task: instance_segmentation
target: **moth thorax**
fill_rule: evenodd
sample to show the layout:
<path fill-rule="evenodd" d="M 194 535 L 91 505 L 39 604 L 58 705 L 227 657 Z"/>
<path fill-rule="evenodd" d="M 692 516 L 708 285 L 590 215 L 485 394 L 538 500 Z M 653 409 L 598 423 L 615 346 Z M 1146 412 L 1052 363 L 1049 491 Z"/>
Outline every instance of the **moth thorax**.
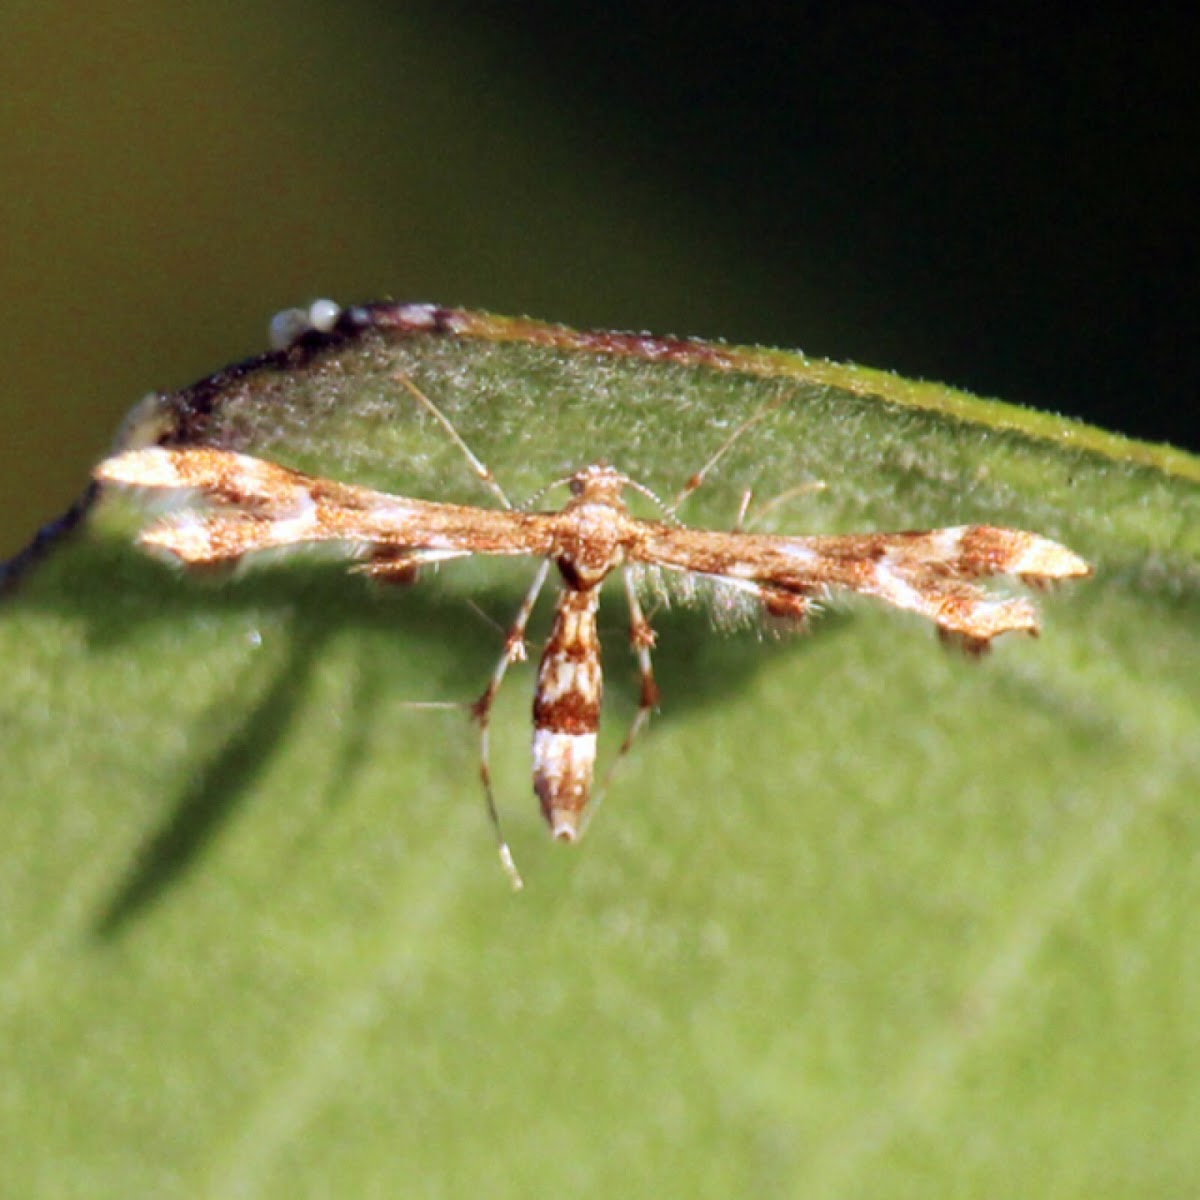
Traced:
<path fill-rule="evenodd" d="M 571 505 L 564 514 L 570 517 L 559 534 L 556 562 L 564 579 L 571 588 L 584 589 L 596 587 L 624 561 L 623 533 L 624 523 L 622 511 L 606 503 L 588 503 Z"/>

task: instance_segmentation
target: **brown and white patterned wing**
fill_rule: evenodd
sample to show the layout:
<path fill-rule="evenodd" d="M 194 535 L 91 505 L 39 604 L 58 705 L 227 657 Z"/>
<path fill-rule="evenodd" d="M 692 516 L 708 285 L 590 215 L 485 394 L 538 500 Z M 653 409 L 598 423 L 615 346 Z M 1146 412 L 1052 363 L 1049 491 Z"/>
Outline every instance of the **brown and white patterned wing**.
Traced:
<path fill-rule="evenodd" d="M 544 555 L 550 551 L 552 535 L 551 523 L 542 516 L 415 500 L 315 477 L 258 458 L 206 447 L 169 449 L 154 447 L 121 453 L 100 463 L 94 474 L 100 481 L 180 495 L 183 507 L 146 528 L 138 539 L 144 547 L 173 555 L 188 565 L 205 566 L 234 562 L 251 552 L 314 543 L 342 543 L 372 560 L 365 569 L 382 577 L 399 577 L 421 563 L 473 554 L 506 555 Z"/>
<path fill-rule="evenodd" d="M 730 579 L 759 589 L 767 613 L 801 619 L 810 599 L 839 588 L 871 596 L 932 619 L 942 633 L 961 641 L 969 649 L 983 649 L 992 638 L 1007 631 L 1038 632 L 1037 612 L 1027 599 L 991 595 L 977 580 L 1004 574 L 1033 585 L 1090 574 L 1088 563 L 1060 544 L 1026 531 L 987 526 L 962 526 L 926 531 L 835 536 L 790 537 L 709 532 L 645 523 L 642 538 L 631 557 L 665 567 Z"/>

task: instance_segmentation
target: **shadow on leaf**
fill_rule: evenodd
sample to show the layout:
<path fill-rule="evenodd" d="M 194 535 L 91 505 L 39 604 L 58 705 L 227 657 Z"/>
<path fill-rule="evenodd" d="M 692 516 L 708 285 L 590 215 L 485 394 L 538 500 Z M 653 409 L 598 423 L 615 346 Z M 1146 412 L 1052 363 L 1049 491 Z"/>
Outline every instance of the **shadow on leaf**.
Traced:
<path fill-rule="evenodd" d="M 438 684 L 448 698 L 468 702 L 479 695 L 502 647 L 502 635 L 469 609 L 463 596 L 440 583 L 386 589 L 347 575 L 344 564 L 304 562 L 265 565 L 230 580 L 195 580 L 121 548 L 100 541 L 83 544 L 51 565 L 45 593 L 13 598 L 79 618 L 95 644 L 119 643 L 152 623 L 172 622 L 182 629 L 201 618 L 250 612 L 275 612 L 288 652 L 264 683 L 257 662 L 236 694 L 253 696 L 226 742 L 198 764 L 160 827 L 145 841 L 125 879 L 95 921 L 94 930 L 102 939 L 114 936 L 153 905 L 199 861 L 285 743 L 331 637 L 349 628 L 398 644 L 397 652 L 419 662 L 437 646 Z M 753 633 L 716 633 L 703 611 L 674 608 L 655 615 L 659 643 L 654 662 L 666 696 L 653 725 L 727 698 L 770 655 L 804 642 L 802 638 L 785 638 L 776 646 Z M 608 695 L 604 720 L 636 708 L 637 672 L 626 642 L 624 602 L 618 587 L 606 592 L 602 630 Z M 362 760 L 372 700 L 387 690 L 387 669 L 376 655 L 365 655 L 350 719 L 342 723 L 335 776 L 342 786 Z M 471 595 L 471 603 L 503 623 L 517 608 L 521 590 L 493 583 Z M 543 606 L 531 627 L 531 658 L 536 660 L 550 615 Z M 837 614 L 821 618 L 827 635 L 843 623 Z M 103 605 L 96 605 L 95 578 L 107 579 Z M 531 685 L 527 673 L 508 682 L 508 688 Z M 214 709 L 214 717 L 227 723 L 229 716 Z"/>

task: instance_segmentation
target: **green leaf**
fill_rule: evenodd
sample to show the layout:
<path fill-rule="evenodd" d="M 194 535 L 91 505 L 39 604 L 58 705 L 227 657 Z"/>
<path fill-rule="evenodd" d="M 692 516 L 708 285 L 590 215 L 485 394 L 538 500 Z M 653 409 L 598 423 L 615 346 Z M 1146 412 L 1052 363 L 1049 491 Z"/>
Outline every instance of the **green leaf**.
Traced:
<path fill-rule="evenodd" d="M 455 447 L 394 381 L 403 369 L 439 404 L 515 501 L 601 457 L 669 499 L 739 423 L 781 395 L 782 403 L 741 438 L 682 512 L 689 524 L 728 528 L 748 487 L 752 511 L 793 488 L 761 526 L 795 533 L 914 528 L 979 521 L 1031 529 L 1065 543 L 1095 564 L 1095 577 L 1043 597 L 1044 637 L 1003 639 L 982 663 L 944 652 L 925 624 L 866 603 L 839 604 L 794 639 L 716 633 L 702 610 L 656 612 L 662 711 L 622 768 L 584 844 L 551 844 L 529 791 L 530 668 L 513 668 L 492 733 L 499 803 L 528 887 L 514 897 L 497 865 L 477 780 L 477 736 L 464 712 L 418 710 L 410 702 L 477 697 L 499 654 L 505 625 L 529 577 L 528 563 L 451 563 L 407 589 L 378 589 L 321 557 L 290 557 L 227 580 L 196 580 L 138 554 L 130 538 L 144 517 L 125 497 L 104 498 L 80 533 L 22 580 L 1 609 L 3 802 L 0 806 L 0 1159 L 11 1196 L 796 1195 L 859 1197 L 1189 1195 L 1199 1190 L 1200 959 L 1195 952 L 1200 906 L 1200 463 L 1184 454 L 922 384 L 778 352 L 575 332 L 474 314 L 407 308 L 351 312 L 334 331 L 150 405 L 129 437 L 197 438 L 408 495 L 491 503 Z M 601 606 L 608 672 L 602 756 L 612 754 L 637 703 L 619 595 Z"/>

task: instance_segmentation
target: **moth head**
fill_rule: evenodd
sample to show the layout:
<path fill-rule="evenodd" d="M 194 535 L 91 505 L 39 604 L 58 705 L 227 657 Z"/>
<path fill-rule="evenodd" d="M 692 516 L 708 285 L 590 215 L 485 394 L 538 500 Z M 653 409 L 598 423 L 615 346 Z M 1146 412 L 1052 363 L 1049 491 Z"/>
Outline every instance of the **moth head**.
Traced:
<path fill-rule="evenodd" d="M 604 462 L 588 466 L 577 472 L 569 479 L 568 486 L 572 495 L 591 502 L 620 503 L 622 491 L 630 484 L 628 477 Z"/>

